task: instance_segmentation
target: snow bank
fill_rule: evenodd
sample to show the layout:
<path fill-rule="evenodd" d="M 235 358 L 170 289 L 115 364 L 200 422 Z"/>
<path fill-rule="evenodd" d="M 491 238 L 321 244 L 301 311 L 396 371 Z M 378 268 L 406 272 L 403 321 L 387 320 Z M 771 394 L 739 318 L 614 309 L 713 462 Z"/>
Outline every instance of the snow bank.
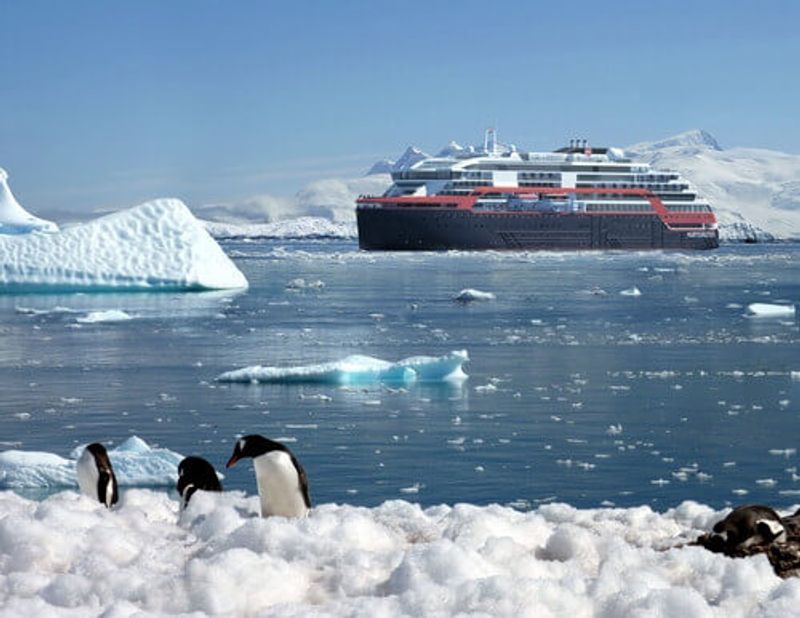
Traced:
<path fill-rule="evenodd" d="M 752 303 L 747 306 L 745 314 L 749 317 L 782 318 L 792 318 L 795 314 L 795 309 L 794 305 L 783 305 L 763 303 Z"/>
<path fill-rule="evenodd" d="M 460 291 L 454 299 L 455 301 L 463 303 L 468 303 L 476 301 L 485 301 L 494 300 L 496 297 L 494 293 L 482 291 L 475 289 L 468 288 Z"/>
<path fill-rule="evenodd" d="M 86 445 L 82 445 L 73 450 L 69 460 L 52 453 L 43 452 L 11 450 L 0 452 L 0 488 L 29 488 L 77 486 L 75 466 Z M 151 448 L 143 439 L 133 436 L 117 447 L 108 451 L 118 481 L 121 486 L 172 486 L 177 480 L 177 467 L 183 456 L 165 448 Z"/>
<path fill-rule="evenodd" d="M 466 350 L 460 350 L 439 357 L 419 356 L 407 358 L 397 362 L 391 362 L 368 356 L 354 355 L 335 362 L 289 367 L 251 366 L 221 374 L 216 380 L 223 382 L 302 383 L 359 384 L 381 382 L 387 383 L 438 382 L 458 380 L 467 378 L 461 366 L 469 359 Z"/>
<path fill-rule="evenodd" d="M 17 201 L 10 189 L 8 182 L 8 173 L 0 167 L 0 234 L 26 234 L 34 231 L 57 232 L 59 227 L 53 222 L 39 218 L 27 212 Z"/>
<path fill-rule="evenodd" d="M 695 547 L 680 547 L 723 515 L 690 501 L 660 515 L 647 508 L 578 510 L 562 504 L 547 505 L 527 514 L 499 506 L 439 506 L 426 509 L 404 501 L 390 501 L 371 509 L 329 504 L 316 507 L 307 519 L 258 518 L 258 497 L 198 492 L 182 515 L 177 501 L 162 492 L 136 489 L 123 491 L 118 507 L 110 511 L 90 499 L 68 490 L 37 503 L 8 492 L 0 493 L 0 599 L 7 615 L 100 615 L 126 617 L 136 614 L 315 616 L 419 616 L 423 615 L 558 616 L 772 616 L 793 614 L 800 599 L 800 581 L 779 579 L 763 556 L 736 560 Z"/>
<path fill-rule="evenodd" d="M 180 200 L 163 199 L 150 202 L 73 227 L 56 234 L 40 234 L 0 238 L 0 289 L 15 290 L 43 289 L 68 290 L 142 289 L 147 290 L 169 289 L 174 290 L 226 289 L 247 287 L 247 280 Z"/>

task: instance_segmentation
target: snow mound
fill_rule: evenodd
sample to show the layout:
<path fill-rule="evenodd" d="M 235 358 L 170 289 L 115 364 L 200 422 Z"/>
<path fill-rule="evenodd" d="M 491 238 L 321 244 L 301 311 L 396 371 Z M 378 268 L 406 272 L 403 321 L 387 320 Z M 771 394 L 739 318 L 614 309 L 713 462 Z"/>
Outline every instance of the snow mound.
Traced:
<path fill-rule="evenodd" d="M 47 452 L 9 450 L 0 452 L 0 488 L 77 487 L 75 466 L 86 445 L 82 445 L 73 450 L 69 459 Z M 177 481 L 177 467 L 183 456 L 170 450 L 162 448 L 152 448 L 142 439 L 132 436 L 117 447 L 108 451 L 113 466 L 120 486 L 170 486 Z"/>
<path fill-rule="evenodd" d="M 218 494 L 198 492 L 182 514 L 178 502 L 162 492 L 138 489 L 124 491 L 114 511 L 68 490 L 36 503 L 6 491 L 0 494 L 0 578 L 6 615 L 132 616 L 137 615 L 248 616 L 296 617 L 301 616 L 629 616 L 704 617 L 777 616 L 794 614 L 800 593 L 796 580 L 781 581 L 763 556 L 733 559 L 682 544 L 710 528 L 724 514 L 690 501 L 661 514 L 648 508 L 580 510 L 558 503 L 525 513 L 498 506 L 444 505 L 425 509 L 405 501 L 390 501 L 373 508 L 328 504 L 315 507 L 307 519 L 257 518 L 258 499 L 231 492 Z"/>
<path fill-rule="evenodd" d="M 0 237 L 0 288 L 8 291 L 49 289 L 58 290 L 112 290 L 129 289 L 152 290 L 189 290 L 245 288 L 248 284 L 244 276 L 181 201 L 174 199 L 163 199 L 150 202 L 51 234 Z"/>
<path fill-rule="evenodd" d="M 53 222 L 42 219 L 27 212 L 17 201 L 10 189 L 8 182 L 8 173 L 0 167 L 0 234 L 26 234 L 34 231 L 57 232 L 59 227 Z"/>
<path fill-rule="evenodd" d="M 497 299 L 495 293 L 469 288 L 460 291 L 454 300 L 461 303 L 468 303 L 476 301 L 488 301 Z"/>
<path fill-rule="evenodd" d="M 252 366 L 224 373 L 216 378 L 221 382 L 258 383 L 323 383 L 343 385 L 381 382 L 386 383 L 439 382 L 459 380 L 467 377 L 462 368 L 463 364 L 469 360 L 467 352 L 461 349 L 439 357 L 421 356 L 410 357 L 397 362 L 391 362 L 372 357 L 360 355 L 350 356 L 338 361 L 294 367 Z"/>
<path fill-rule="evenodd" d="M 782 318 L 790 318 L 795 316 L 795 309 L 794 305 L 783 305 L 763 303 L 752 303 L 747 306 L 745 314 L 749 317 Z"/>

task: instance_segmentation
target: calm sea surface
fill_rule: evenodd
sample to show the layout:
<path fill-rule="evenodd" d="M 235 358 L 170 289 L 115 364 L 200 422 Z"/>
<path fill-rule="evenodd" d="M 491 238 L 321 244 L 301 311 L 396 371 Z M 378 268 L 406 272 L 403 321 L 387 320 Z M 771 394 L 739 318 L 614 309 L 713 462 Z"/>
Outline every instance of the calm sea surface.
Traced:
<path fill-rule="evenodd" d="M 396 497 L 425 503 L 512 503 L 524 509 L 553 499 L 581 506 L 650 504 L 661 510 L 688 498 L 715 505 L 757 501 L 785 507 L 800 502 L 798 453 L 800 434 L 800 330 L 797 319 L 749 319 L 742 316 L 747 303 L 800 302 L 800 245 L 728 246 L 711 253 L 514 253 L 376 254 L 359 252 L 353 242 L 276 242 L 226 243 L 225 248 L 252 283 L 246 293 L 0 295 L 0 447 L 45 450 L 66 456 L 75 445 L 95 440 L 118 443 L 131 434 L 185 454 L 199 454 L 222 468 L 239 433 L 259 433 L 287 441 L 308 470 L 314 501 L 372 505 Z M 460 348 L 469 351 L 468 378 L 462 385 L 414 385 L 401 389 L 373 386 L 347 390 L 328 385 L 231 385 L 214 383 L 219 373 L 248 365 L 302 365 L 362 354 L 393 360 L 419 354 L 438 355 Z M 241 465 L 226 473 L 225 488 L 256 491 L 251 466 Z M 77 323 L 89 311 L 122 309 L 136 318 L 122 323 Z M 497 300 L 462 306 L 451 299 L 466 287 L 493 292 Z M 297 277 L 325 287 L 286 288 Z M 620 295 L 635 285 L 641 296 Z"/>

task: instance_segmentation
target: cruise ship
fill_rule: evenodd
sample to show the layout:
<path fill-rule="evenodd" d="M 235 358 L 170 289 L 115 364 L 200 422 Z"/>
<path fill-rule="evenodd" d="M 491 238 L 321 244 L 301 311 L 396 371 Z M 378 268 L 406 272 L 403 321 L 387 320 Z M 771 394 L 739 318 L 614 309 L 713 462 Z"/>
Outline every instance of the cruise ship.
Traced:
<path fill-rule="evenodd" d="M 449 149 L 435 157 L 424 158 L 406 169 L 392 172 L 393 185 L 381 196 L 359 196 L 356 207 L 359 247 L 365 250 L 495 250 L 714 249 L 720 244 L 717 223 L 711 207 L 678 172 L 653 169 L 649 164 L 631 161 L 620 148 L 590 147 L 586 140 L 570 140 L 569 145 L 552 152 L 525 152 L 497 143 L 494 129 L 486 132 L 483 148 Z"/>

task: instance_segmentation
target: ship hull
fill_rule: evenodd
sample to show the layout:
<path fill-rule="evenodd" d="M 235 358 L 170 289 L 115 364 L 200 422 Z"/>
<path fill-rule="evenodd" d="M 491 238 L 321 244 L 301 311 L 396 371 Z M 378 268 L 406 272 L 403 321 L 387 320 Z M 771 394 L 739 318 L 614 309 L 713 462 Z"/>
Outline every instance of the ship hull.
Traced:
<path fill-rule="evenodd" d="M 713 249 L 719 246 L 718 232 L 714 230 L 671 230 L 655 215 L 593 215 L 577 213 L 527 214 L 503 213 L 474 213 L 470 210 L 452 210 L 406 207 L 402 208 L 366 208 L 357 210 L 359 248 L 366 250 L 406 251 L 415 250 L 539 250 L 675 249 L 694 250 Z"/>

